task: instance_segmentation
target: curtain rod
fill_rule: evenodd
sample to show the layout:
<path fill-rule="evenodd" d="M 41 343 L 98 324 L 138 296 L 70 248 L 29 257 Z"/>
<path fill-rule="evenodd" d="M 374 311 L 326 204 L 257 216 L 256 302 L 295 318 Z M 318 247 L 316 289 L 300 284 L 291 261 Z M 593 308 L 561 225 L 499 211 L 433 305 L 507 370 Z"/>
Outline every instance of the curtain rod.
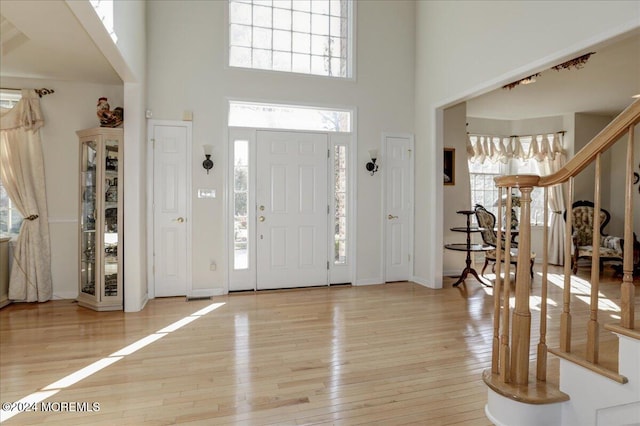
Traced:
<path fill-rule="evenodd" d="M 52 89 L 43 88 L 39 89 L 32 89 L 41 97 L 45 95 L 54 93 L 56 92 Z M 3 90 L 20 91 L 24 89 L 12 88 L 0 87 L 0 90 Z"/>
<path fill-rule="evenodd" d="M 527 137 L 544 136 L 550 134 L 560 134 L 564 135 L 568 131 L 560 130 L 562 131 L 552 132 L 542 132 L 535 135 L 514 135 L 506 136 L 496 135 L 492 135 L 473 133 L 467 133 L 469 137 L 470 136 L 474 136 L 478 137 L 482 136 L 487 137 L 508 138 L 513 138 L 515 137 L 520 138 Z"/>

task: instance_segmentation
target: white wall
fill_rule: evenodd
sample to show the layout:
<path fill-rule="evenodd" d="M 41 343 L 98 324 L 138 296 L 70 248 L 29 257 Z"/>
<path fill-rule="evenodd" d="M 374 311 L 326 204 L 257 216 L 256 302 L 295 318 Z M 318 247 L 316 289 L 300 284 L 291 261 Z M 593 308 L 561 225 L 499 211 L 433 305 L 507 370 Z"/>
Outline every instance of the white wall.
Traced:
<path fill-rule="evenodd" d="M 124 311 L 139 311 L 147 301 L 148 294 L 146 258 L 148 254 L 146 244 L 147 239 L 146 172 L 146 151 L 147 145 L 145 112 L 146 108 L 147 75 L 146 2 L 141 0 L 114 1 L 114 27 L 118 38 L 117 47 L 131 74 L 119 70 L 124 82 L 124 96 L 125 110 L 128 114 L 124 132 L 125 144 L 124 148 L 125 200 L 124 222 L 125 226 L 125 249 L 127 254 L 124 260 Z"/>
<path fill-rule="evenodd" d="M 380 253 L 382 221 L 380 175 L 370 176 L 364 168 L 369 149 L 380 148 L 381 132 L 413 132 L 414 80 L 414 3 L 407 1 L 357 2 L 356 81 L 343 81 L 320 77 L 230 68 L 226 64 L 226 28 L 225 1 L 164 1 L 147 3 L 148 25 L 148 106 L 153 112 L 153 119 L 180 120 L 185 110 L 193 111 L 193 188 L 214 188 L 219 196 L 214 200 L 193 199 L 193 289 L 214 288 L 226 290 L 225 235 L 223 224 L 226 183 L 225 177 L 227 98 L 352 107 L 357 107 L 358 168 L 356 176 L 358 188 L 357 211 L 357 282 L 379 282 L 382 278 Z M 213 144 L 215 167 L 208 176 L 202 168 L 202 144 Z M 219 266 L 216 271 L 209 271 L 209 260 L 214 260 Z"/>
<path fill-rule="evenodd" d="M 576 153 L 586 145 L 611 121 L 613 117 L 581 113 L 575 114 L 575 142 L 574 149 Z M 594 189 L 595 165 L 591 164 L 574 180 L 574 200 L 594 200 Z M 604 171 L 609 169 L 610 155 L 606 152 L 602 159 L 601 165 Z M 606 209 L 609 204 L 608 191 L 603 191 L 602 194 L 606 199 L 602 198 L 602 204 Z M 601 173 L 604 180 L 604 187 L 609 187 L 609 173 Z"/>
<path fill-rule="evenodd" d="M 78 241 L 79 187 L 79 141 L 74 131 L 99 126 L 99 122 L 96 116 L 96 105 L 99 97 L 107 97 L 112 108 L 123 105 L 123 87 L 119 85 L 107 85 L 36 79 L 12 78 L 2 78 L 2 87 L 31 88 L 47 88 L 55 90 L 55 93 L 47 95 L 40 100 L 45 123 L 40 132 L 43 149 L 51 245 L 53 294 L 54 299 L 61 298 L 76 298 L 78 294 L 78 270 L 79 266 Z"/>
<path fill-rule="evenodd" d="M 420 164 L 416 174 L 416 216 L 422 219 L 416 222 L 415 273 L 419 280 L 433 287 L 441 286 L 442 266 L 442 213 L 436 206 L 442 204 L 443 191 L 440 181 L 442 138 L 440 107 L 446 107 L 502 86 L 508 82 L 547 68 L 594 44 L 640 27 L 640 2 L 605 1 L 506 2 L 500 1 L 427 1 L 417 2 L 416 17 L 416 164 Z"/>
<path fill-rule="evenodd" d="M 444 111 L 444 148 L 455 148 L 455 185 L 443 185 L 443 193 L 444 201 L 442 205 L 443 213 L 444 244 L 457 243 L 466 243 L 466 233 L 451 231 L 451 228 L 466 226 L 466 215 L 455 213 L 461 210 L 470 210 L 474 207 L 470 205 L 470 184 L 466 150 L 466 141 L 467 137 L 465 129 L 466 118 L 466 103 L 461 103 Z M 443 249 L 443 270 L 445 275 L 459 275 L 465 266 L 466 253 L 462 252 Z M 480 234 L 472 234 L 473 242 L 481 243 Z"/>

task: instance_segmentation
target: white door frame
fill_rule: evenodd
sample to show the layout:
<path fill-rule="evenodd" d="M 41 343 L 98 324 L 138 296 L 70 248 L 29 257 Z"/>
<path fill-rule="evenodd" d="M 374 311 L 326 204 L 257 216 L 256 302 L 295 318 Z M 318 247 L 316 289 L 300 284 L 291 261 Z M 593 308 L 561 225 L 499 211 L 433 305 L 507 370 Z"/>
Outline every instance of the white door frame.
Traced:
<path fill-rule="evenodd" d="M 147 120 L 147 136 L 148 140 L 147 147 L 147 246 L 148 250 L 147 263 L 147 284 L 148 298 L 151 299 L 155 298 L 155 282 L 154 263 L 155 257 L 153 252 L 155 232 L 154 215 L 154 149 L 153 130 L 154 126 L 159 125 L 177 127 L 184 127 L 187 133 L 186 150 L 186 156 L 187 160 L 185 166 L 186 179 L 185 190 L 187 195 L 186 216 L 186 255 L 187 261 L 185 266 L 187 298 L 191 297 L 193 291 L 192 272 L 192 264 L 190 260 L 192 257 L 192 193 L 191 189 L 192 185 L 192 123 L 184 121 L 160 120 Z"/>
<path fill-rule="evenodd" d="M 349 137 L 349 143 L 344 144 L 347 148 L 348 167 L 347 174 L 349 195 L 348 199 L 347 228 L 349 230 L 347 256 L 347 267 L 348 280 L 355 286 L 357 282 L 356 272 L 357 234 L 355 218 L 357 217 L 357 167 L 358 163 L 357 154 L 357 133 L 355 129 L 349 133 L 337 133 L 320 131 L 241 127 L 227 127 L 226 128 L 227 152 L 227 180 L 226 189 L 230 196 L 224 197 L 225 225 L 225 250 L 227 263 L 226 286 L 227 292 L 232 291 L 231 284 L 234 273 L 233 232 L 233 186 L 234 182 L 233 157 L 233 142 L 235 137 L 249 141 L 250 152 L 249 165 L 253 172 L 249 180 L 250 187 L 254 188 L 249 195 L 248 202 L 250 206 L 248 212 L 250 228 L 249 235 L 257 236 L 256 231 L 255 171 L 257 166 L 256 159 L 256 136 L 258 131 L 284 131 L 327 134 L 329 139 L 329 149 L 332 150 L 336 144 L 336 140 L 345 136 Z M 251 281 L 251 287 L 233 290 L 256 290 L 257 286 L 255 250 L 256 240 L 250 246 L 249 274 L 242 279 Z M 327 247 L 329 254 L 330 267 L 328 276 L 330 285 L 334 268 L 331 262 L 332 248 L 331 241 L 327 240 Z M 354 110 L 352 126 L 356 127 L 356 115 Z M 329 237 L 333 240 L 333 234 L 330 226 Z M 333 165 L 328 165 L 330 174 L 333 169 Z M 331 194 L 333 194 L 333 188 L 329 187 Z M 334 205 L 333 200 L 330 205 Z"/>
<path fill-rule="evenodd" d="M 380 166 L 382 177 L 382 220 L 381 229 L 382 243 L 381 247 L 382 273 L 383 283 L 387 281 L 387 264 L 386 245 L 387 247 L 386 229 L 389 222 L 386 217 L 387 213 L 387 181 L 388 177 L 384 165 L 384 160 L 386 157 L 386 138 L 400 138 L 409 139 L 409 144 L 411 152 L 410 159 L 409 182 L 409 192 L 411 195 L 411 207 L 410 216 L 408 221 L 409 225 L 408 252 L 410 255 L 410 273 L 408 279 L 413 279 L 414 251 L 414 231 L 415 201 L 414 180 L 415 146 L 414 135 L 407 133 L 391 133 L 383 132 L 381 136 L 381 142 L 382 148 L 381 150 L 383 163 Z"/>

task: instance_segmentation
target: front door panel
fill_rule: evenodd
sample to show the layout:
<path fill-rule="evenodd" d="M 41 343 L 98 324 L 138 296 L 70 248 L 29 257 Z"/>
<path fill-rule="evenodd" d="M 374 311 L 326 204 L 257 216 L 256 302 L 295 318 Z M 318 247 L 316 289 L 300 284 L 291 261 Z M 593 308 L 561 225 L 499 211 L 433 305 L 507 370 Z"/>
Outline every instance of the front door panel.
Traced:
<path fill-rule="evenodd" d="M 257 256 L 257 289 L 268 289 L 323 285 L 327 284 L 328 238 L 327 153 L 328 146 L 327 135 L 321 134 L 294 132 L 259 131 L 257 135 Z"/>

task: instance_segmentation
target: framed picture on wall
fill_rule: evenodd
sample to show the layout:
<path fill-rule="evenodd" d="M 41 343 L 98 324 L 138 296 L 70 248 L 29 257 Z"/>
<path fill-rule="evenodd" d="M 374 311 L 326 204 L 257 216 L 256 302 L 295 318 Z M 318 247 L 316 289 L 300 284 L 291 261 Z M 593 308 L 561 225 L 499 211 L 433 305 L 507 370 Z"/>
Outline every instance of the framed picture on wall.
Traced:
<path fill-rule="evenodd" d="M 444 185 L 455 185 L 455 148 L 444 148 L 443 175 Z"/>

